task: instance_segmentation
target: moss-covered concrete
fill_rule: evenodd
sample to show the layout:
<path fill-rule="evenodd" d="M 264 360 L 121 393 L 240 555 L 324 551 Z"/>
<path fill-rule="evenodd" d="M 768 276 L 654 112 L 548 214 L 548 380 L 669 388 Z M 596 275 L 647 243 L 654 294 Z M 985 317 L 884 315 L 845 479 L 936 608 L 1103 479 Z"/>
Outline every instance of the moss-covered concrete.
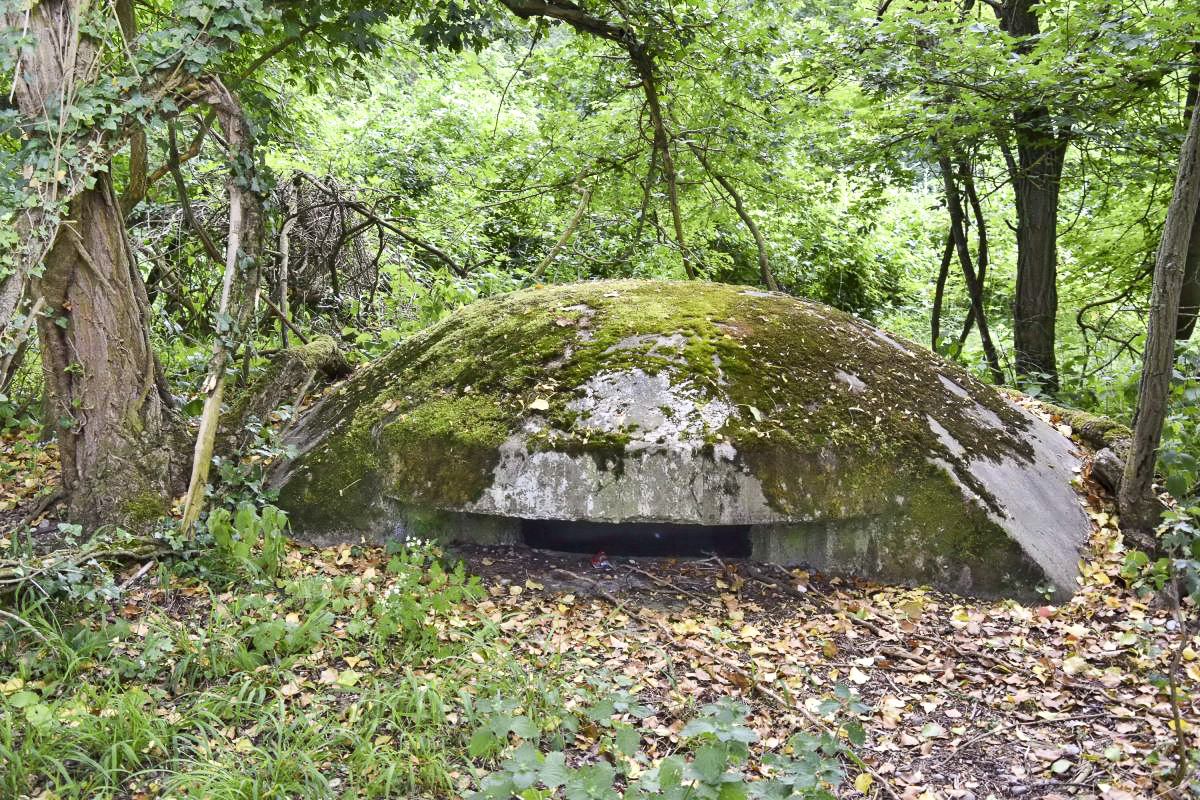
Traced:
<path fill-rule="evenodd" d="M 739 468 L 758 479 L 774 520 L 808 523 L 887 517 L 887 536 L 875 537 L 875 562 L 903 566 L 916 546 L 958 569 L 985 570 L 989 559 L 1012 561 L 1012 573 L 1028 571 L 1024 557 L 987 512 L 988 493 L 968 467 L 968 460 L 1030 460 L 1029 418 L 959 368 L 836 310 L 776 293 L 697 282 L 604 281 L 521 291 L 469 305 L 412 338 L 347 382 L 302 422 L 293 438 L 302 455 L 274 475 L 296 530 L 314 535 L 357 531 L 385 533 L 397 504 L 469 511 L 493 482 L 502 445 L 520 433 L 528 450 L 590 455 L 601 469 L 619 470 L 641 433 L 635 427 L 599 431 L 578 404 L 597 375 L 635 372 L 666 376 L 705 398 L 735 409 L 718 428 L 703 431 L 702 459 L 714 462 L 716 449 L 732 448 Z M 970 486 L 982 502 L 964 502 L 962 485 Z M 934 411 L 941 436 L 925 413 Z"/>
<path fill-rule="evenodd" d="M 1079 439 L 1094 449 L 1111 448 L 1121 459 L 1126 456 L 1132 437 L 1132 430 L 1126 425 L 1111 418 L 1085 411 L 1039 400 L 1039 404 L 1043 410 L 1062 419 Z M 1018 401 L 1026 397 L 1020 391 L 1004 388 L 1004 392 Z"/>

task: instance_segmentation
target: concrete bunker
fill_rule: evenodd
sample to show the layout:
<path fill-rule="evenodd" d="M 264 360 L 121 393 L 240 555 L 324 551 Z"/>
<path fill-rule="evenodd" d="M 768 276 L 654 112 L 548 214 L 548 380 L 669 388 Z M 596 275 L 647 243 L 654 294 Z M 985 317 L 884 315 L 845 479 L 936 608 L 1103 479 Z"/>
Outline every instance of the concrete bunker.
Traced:
<path fill-rule="evenodd" d="M 468 305 L 360 371 L 303 417 L 287 439 L 298 455 L 275 468 L 270 479 L 298 537 L 319 540 L 418 536 L 506 544 L 534 541 L 584 548 L 622 527 L 633 540 L 659 532 L 659 540 L 624 542 L 622 548 L 652 550 L 664 541 L 688 552 L 688 534 L 710 546 L 716 529 L 736 530 L 737 547 L 755 559 L 980 595 L 1036 600 L 1046 590 L 1064 598 L 1075 589 L 1080 549 L 1091 529 L 1072 484 L 1081 464 L 1073 443 L 1055 429 L 940 357 L 836 310 L 778 293 L 698 282 L 601 281 L 520 291 Z"/>

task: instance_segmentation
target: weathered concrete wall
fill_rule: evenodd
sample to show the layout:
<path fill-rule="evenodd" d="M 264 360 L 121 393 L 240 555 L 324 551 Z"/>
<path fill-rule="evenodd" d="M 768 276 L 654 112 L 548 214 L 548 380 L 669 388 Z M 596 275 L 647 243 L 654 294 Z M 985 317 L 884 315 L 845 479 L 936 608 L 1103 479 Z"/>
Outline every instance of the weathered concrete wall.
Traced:
<path fill-rule="evenodd" d="M 1062 598 L 1074 591 L 1079 552 L 1091 529 L 1072 484 L 1081 462 L 1069 439 L 954 365 L 838 311 L 775 293 L 701 283 L 606 281 L 526 291 L 474 304 L 410 339 L 343 386 L 300 421 L 289 440 L 301 453 L 271 475 L 297 532 L 308 539 L 411 534 L 510 542 L 516 529 L 509 518 L 759 526 L 757 551 L 763 558 L 901 582 L 924 582 L 952 590 L 1028 598 L 1048 584 Z"/>

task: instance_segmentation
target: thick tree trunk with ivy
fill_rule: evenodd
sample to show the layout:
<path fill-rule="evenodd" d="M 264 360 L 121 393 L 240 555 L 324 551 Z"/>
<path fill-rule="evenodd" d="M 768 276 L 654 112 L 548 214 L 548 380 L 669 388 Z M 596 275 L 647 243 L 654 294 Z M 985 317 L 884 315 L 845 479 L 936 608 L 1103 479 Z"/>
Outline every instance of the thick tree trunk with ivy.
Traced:
<path fill-rule="evenodd" d="M 1174 361 L 1175 334 L 1189 245 L 1200 200 L 1200 108 L 1193 111 L 1188 133 L 1183 145 L 1174 189 L 1156 259 L 1146 344 L 1131 447 L 1120 489 L 1119 502 L 1122 528 L 1138 530 L 1154 529 L 1163 508 L 1152 490 L 1163 425 L 1167 412 Z"/>
<path fill-rule="evenodd" d="M 150 344 L 148 306 L 142 281 L 133 261 L 118 202 L 107 174 L 100 174 L 94 187 L 78 195 L 71 203 L 68 216 L 46 258 L 44 272 L 38 282 L 47 310 L 38 323 L 46 384 L 61 454 L 63 484 L 71 519 L 88 527 L 112 523 L 135 529 L 163 515 L 180 486 L 181 470 L 177 455 L 181 427 Z"/>
<path fill-rule="evenodd" d="M 32 146 L 42 145 L 53 168 L 43 176 L 33 171 L 25 176 L 37 202 L 13 221 L 21 242 L 3 292 L 5 299 L 21 284 L 43 311 L 37 320 L 51 425 L 59 439 L 63 485 L 71 519 L 89 528 L 112 523 L 135 529 L 162 515 L 179 486 L 180 471 L 174 453 L 181 428 L 149 342 L 148 305 L 142 280 L 134 264 L 119 205 L 107 172 L 95 168 L 120 136 L 98 130 L 73 131 L 65 142 L 61 136 L 81 87 L 93 81 L 100 66 L 93 40 L 83 32 L 88 21 L 76 0 L 43 0 L 24 13 L 8 13 L 3 20 L 29 32 L 12 92 Z M 8 318 L 10 303 L 0 303 L 0 329 Z M 78 154 L 70 161 L 60 147 L 67 147 Z M 68 199 L 61 223 L 57 204 Z"/>

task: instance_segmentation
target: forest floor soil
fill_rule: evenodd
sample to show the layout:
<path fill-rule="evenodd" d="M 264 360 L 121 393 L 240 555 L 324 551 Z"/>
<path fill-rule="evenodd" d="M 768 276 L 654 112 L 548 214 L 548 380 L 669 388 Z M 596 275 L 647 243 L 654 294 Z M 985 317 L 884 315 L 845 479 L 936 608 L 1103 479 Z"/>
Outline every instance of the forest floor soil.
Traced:
<path fill-rule="evenodd" d="M 1110 504 L 1093 490 L 1089 500 L 1094 527 L 1077 595 L 1064 605 L 1025 606 L 1009 601 L 986 601 L 915 588 L 881 585 L 729 559 L 606 558 L 513 547 L 460 547 L 444 553 L 446 565 L 460 561 L 481 581 L 481 593 L 430 619 L 440 641 L 462 642 L 489 626 L 499 647 L 529 679 L 566 687 L 591 685 L 599 674 L 614 677 L 654 713 L 617 719 L 636 728 L 649 763 L 679 749 L 684 724 L 700 703 L 733 697 L 752 708 L 748 723 L 760 735 L 746 773 L 768 774 L 761 755 L 782 750 L 793 732 L 839 727 L 844 719 L 824 712 L 820 703 L 844 686 L 870 709 L 859 716 L 867 739 L 852 748 L 864 767 L 848 761 L 840 797 L 941 798 L 1151 798 L 1166 792 L 1165 770 L 1176 735 L 1165 672 L 1173 654 L 1181 649 L 1182 726 L 1191 747 L 1200 747 L 1200 636 L 1183 644 L 1170 606 L 1132 593 L 1120 577 L 1126 554 Z M 338 608 L 328 634 L 309 654 L 247 672 L 283 702 L 297 702 L 311 719 L 343 716 L 355 692 L 385 688 L 425 668 L 365 648 L 354 626 L 365 604 L 395 589 L 384 548 L 356 544 L 317 549 L 291 544 L 284 559 L 289 580 L 338 583 L 348 603 Z M 104 620 L 125 624 L 129 634 L 112 646 L 135 657 L 156 629 L 199 630 L 237 603 L 236 589 L 218 595 L 196 578 L 173 575 L 154 581 L 151 575 L 102 608 Z M 29 516 L 53 471 L 52 457 L 26 452 L 34 479 L 4 484 L 4 529 Z M 603 730 L 583 725 L 567 745 L 574 763 L 623 757 L 606 749 Z M 256 724 L 226 731 L 231 757 L 255 745 Z M 477 762 L 448 773 L 466 793 L 487 770 Z M 163 713 L 170 714 L 181 690 L 165 683 L 161 689 Z M 456 668 L 467 684 L 487 658 L 481 656 Z M 155 797 L 155 784 L 134 782 L 125 797 Z M 35 530 L 49 531 L 55 520 L 35 513 Z M 270 602 L 249 613 L 270 618 Z M 5 684 L 8 694 L 22 689 L 14 677 Z M 251 680 L 236 673 L 210 681 Z M 134 564 L 119 578 L 136 580 Z"/>

